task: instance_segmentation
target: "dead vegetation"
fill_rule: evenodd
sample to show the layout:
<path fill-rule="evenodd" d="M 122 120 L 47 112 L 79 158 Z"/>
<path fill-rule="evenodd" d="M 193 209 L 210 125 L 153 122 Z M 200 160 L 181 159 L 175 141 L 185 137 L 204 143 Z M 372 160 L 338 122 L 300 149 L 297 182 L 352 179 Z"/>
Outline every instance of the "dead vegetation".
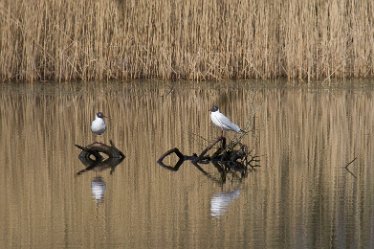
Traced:
<path fill-rule="evenodd" d="M 24 0 L 3 0 L 0 4 L 0 81 L 21 81 L 54 80 L 58 81 L 128 79 L 145 78 L 207 80 L 258 78 L 265 79 L 280 77 L 308 80 L 353 77 L 371 77 L 374 73 L 374 2 L 366 0 L 362 1 L 278 0 L 268 2 L 260 0 L 246 1 L 205 1 L 201 0 L 183 1 L 151 1 L 147 0 L 131 1 L 114 0 L 82 1 L 47 0 L 28 1 Z"/>

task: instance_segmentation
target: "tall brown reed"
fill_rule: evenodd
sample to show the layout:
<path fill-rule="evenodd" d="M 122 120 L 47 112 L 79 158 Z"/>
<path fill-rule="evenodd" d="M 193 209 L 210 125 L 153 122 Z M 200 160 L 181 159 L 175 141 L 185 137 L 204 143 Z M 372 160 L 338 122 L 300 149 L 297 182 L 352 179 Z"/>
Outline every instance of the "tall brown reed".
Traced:
<path fill-rule="evenodd" d="M 1 81 L 14 80 L 28 81 L 41 80 L 59 80 L 57 81 L 149 78 L 206 80 L 210 79 L 265 78 L 286 77 L 290 79 L 328 79 L 332 77 L 371 77 L 374 73 L 374 1 L 336 0 L 286 0 L 263 1 L 259 0 L 208 1 L 198 0 L 150 1 L 96 0 L 69 1 L 59 0 L 2 0 L 0 4 L 0 77 Z"/>

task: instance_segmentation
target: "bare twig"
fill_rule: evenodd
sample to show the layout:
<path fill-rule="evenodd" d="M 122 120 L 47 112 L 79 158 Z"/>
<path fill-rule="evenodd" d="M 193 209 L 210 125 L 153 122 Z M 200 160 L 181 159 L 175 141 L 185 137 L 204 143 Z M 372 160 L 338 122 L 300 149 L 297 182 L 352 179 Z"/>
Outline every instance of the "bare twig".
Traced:
<path fill-rule="evenodd" d="M 348 163 L 346 164 L 345 169 L 355 178 L 357 178 L 355 174 L 348 168 L 357 158 L 356 156 L 355 158 Z"/>

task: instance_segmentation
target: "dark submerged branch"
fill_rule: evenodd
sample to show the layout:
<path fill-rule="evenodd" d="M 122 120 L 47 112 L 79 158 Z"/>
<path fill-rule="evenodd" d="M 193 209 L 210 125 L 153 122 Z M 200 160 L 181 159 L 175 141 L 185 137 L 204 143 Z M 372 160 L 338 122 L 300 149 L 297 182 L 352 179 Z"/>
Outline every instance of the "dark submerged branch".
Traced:
<path fill-rule="evenodd" d="M 77 176 L 83 173 L 91 170 L 100 171 L 110 168 L 111 169 L 110 174 L 114 172 L 115 168 L 118 164 L 124 160 L 125 156 L 114 144 L 110 139 L 110 146 L 103 143 L 96 142 L 86 146 L 83 146 L 75 144 L 77 148 L 81 149 L 81 152 L 78 157 L 81 162 L 87 167 L 81 170 L 76 173 Z M 105 157 L 102 155 L 104 153 Z"/>
<path fill-rule="evenodd" d="M 225 149 L 226 145 L 226 138 L 222 136 L 218 138 L 205 148 L 197 158 L 192 162 L 197 163 L 198 163 L 203 159 L 205 154 L 214 147 L 217 143 L 221 142 L 221 145 L 214 154 L 216 154 L 218 155 L 221 151 Z"/>
<path fill-rule="evenodd" d="M 177 148 L 170 149 L 161 156 L 157 161 L 159 165 L 167 169 L 175 172 L 178 171 L 185 161 L 191 161 L 194 166 L 201 172 L 210 179 L 216 182 L 224 183 L 226 181 L 226 177 L 229 173 L 236 178 L 241 179 L 247 176 L 248 169 L 252 170 L 256 167 L 259 167 L 259 156 L 255 155 L 252 155 L 252 151 L 248 151 L 247 146 L 241 143 L 240 140 L 232 141 L 228 146 L 226 143 L 226 138 L 222 136 L 216 139 L 211 143 L 198 155 L 195 153 L 189 156 L 184 154 Z M 200 164 L 211 164 L 214 166 L 222 178 L 218 179 L 209 173 L 200 166 Z M 166 165 L 163 159 L 174 154 L 179 158 L 175 165 Z M 211 155 L 207 153 L 214 151 Z M 219 146 L 214 149 L 217 144 Z M 237 175 L 239 172 L 240 176 Z"/>
<path fill-rule="evenodd" d="M 175 148 L 171 149 L 166 152 L 158 159 L 157 163 L 161 166 L 169 170 L 176 171 L 178 171 L 180 167 L 186 159 L 186 157 L 180 152 L 178 148 Z M 173 166 L 166 165 L 163 161 L 165 157 L 169 156 L 174 153 L 179 158 L 178 162 Z"/>

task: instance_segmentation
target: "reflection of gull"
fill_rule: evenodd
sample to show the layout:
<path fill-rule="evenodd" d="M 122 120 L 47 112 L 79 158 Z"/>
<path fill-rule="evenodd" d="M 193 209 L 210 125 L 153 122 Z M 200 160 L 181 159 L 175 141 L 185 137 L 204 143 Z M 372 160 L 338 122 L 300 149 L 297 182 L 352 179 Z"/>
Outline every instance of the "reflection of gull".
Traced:
<path fill-rule="evenodd" d="M 239 197 L 240 193 L 240 189 L 236 189 L 236 190 L 228 192 L 223 192 L 215 194 L 211 199 L 211 216 L 216 217 L 220 216 L 226 211 L 228 207 L 233 201 Z"/>
<path fill-rule="evenodd" d="M 102 177 L 98 176 L 93 179 L 91 183 L 91 188 L 93 197 L 96 201 L 96 203 L 100 203 L 103 202 L 104 198 L 105 191 L 106 187 Z"/>

